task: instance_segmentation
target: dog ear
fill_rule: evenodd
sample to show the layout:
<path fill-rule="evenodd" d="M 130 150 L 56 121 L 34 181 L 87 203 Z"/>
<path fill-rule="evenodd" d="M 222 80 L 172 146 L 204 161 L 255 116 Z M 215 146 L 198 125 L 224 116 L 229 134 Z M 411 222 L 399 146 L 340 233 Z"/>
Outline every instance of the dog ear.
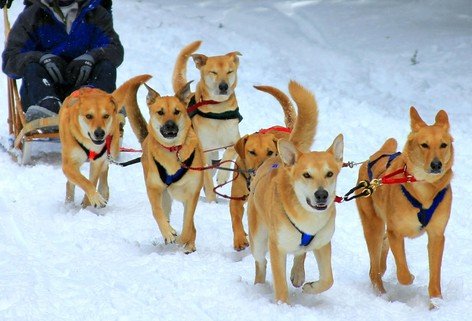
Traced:
<path fill-rule="evenodd" d="M 249 136 L 247 135 L 246 135 L 241 138 L 235 143 L 234 148 L 237 153 L 241 158 L 241 159 L 245 159 L 245 152 L 244 154 L 245 146 Z"/>
<path fill-rule="evenodd" d="M 279 139 L 277 143 L 277 147 L 279 155 L 284 163 L 286 165 L 291 166 L 295 163 L 298 158 L 300 153 L 296 148 L 294 144 L 289 141 L 285 139 Z"/>
<path fill-rule="evenodd" d="M 193 81 L 194 80 L 187 82 L 175 95 L 179 100 L 180 101 L 186 105 L 187 105 L 191 97 L 192 93 L 190 87 L 190 85 Z"/>
<path fill-rule="evenodd" d="M 411 105 L 410 109 L 411 129 L 414 132 L 416 132 L 423 127 L 427 126 L 427 125 L 422 119 L 413 105 L 412 107 Z"/>
<path fill-rule="evenodd" d="M 116 113 L 118 108 L 116 107 L 118 107 L 115 99 L 111 94 L 110 96 L 110 102 L 113 106 L 113 112 Z"/>
<path fill-rule="evenodd" d="M 437 114 L 435 118 L 435 125 L 437 125 L 442 126 L 445 130 L 449 130 L 450 126 L 448 117 L 447 113 L 443 110 L 440 110 Z"/>
<path fill-rule="evenodd" d="M 225 55 L 228 56 L 233 57 L 234 63 L 239 64 L 239 60 L 238 56 L 242 56 L 242 55 L 239 51 L 236 51 L 228 53 Z"/>
<path fill-rule="evenodd" d="M 64 100 L 63 105 L 67 107 L 72 107 L 77 104 L 80 100 L 80 98 L 78 97 L 73 97 L 69 96 Z"/>
<path fill-rule="evenodd" d="M 207 61 L 208 57 L 202 54 L 192 54 L 191 56 L 193 59 L 197 68 L 197 69 L 201 69 L 201 67 L 205 66 L 205 65 Z"/>
<path fill-rule="evenodd" d="M 145 83 L 144 84 L 148 91 L 148 93 L 146 97 L 146 102 L 149 106 L 150 105 L 154 103 L 156 99 L 160 97 L 159 93 L 153 89 Z"/>
<path fill-rule="evenodd" d="M 327 151 L 334 155 L 335 158 L 337 162 L 342 162 L 343 160 L 343 154 L 344 146 L 343 135 L 341 134 L 339 134 L 334 140 L 332 144 L 328 150 Z"/>

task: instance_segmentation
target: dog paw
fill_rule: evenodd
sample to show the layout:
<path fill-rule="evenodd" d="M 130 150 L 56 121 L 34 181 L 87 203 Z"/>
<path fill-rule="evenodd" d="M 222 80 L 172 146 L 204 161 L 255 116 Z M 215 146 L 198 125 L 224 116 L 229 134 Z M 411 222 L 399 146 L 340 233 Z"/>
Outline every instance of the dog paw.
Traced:
<path fill-rule="evenodd" d="M 84 196 L 84 198 L 82 202 L 82 207 L 92 206 L 96 208 L 102 208 L 106 206 L 107 205 L 107 201 L 100 193 L 96 192 L 89 196 L 88 195 Z"/>
<path fill-rule="evenodd" d="M 164 233 L 164 231 L 162 234 L 164 238 L 165 244 L 171 244 L 176 242 L 177 238 L 177 233 L 171 226 L 168 231 Z"/>
<path fill-rule="evenodd" d="M 432 297 L 434 298 L 430 298 L 429 303 L 429 310 L 434 310 L 440 308 L 444 303 L 444 299 L 443 301 L 442 297 Z"/>
<path fill-rule="evenodd" d="M 323 292 L 327 290 L 332 286 L 333 282 L 328 282 L 317 281 L 313 282 L 308 282 L 303 285 L 302 290 L 304 293 L 313 294 L 318 294 Z"/>
<path fill-rule="evenodd" d="M 249 243 L 246 237 L 245 236 L 242 238 L 234 239 L 233 245 L 235 250 L 237 251 L 241 251 L 245 249 L 249 246 Z"/>
<path fill-rule="evenodd" d="M 304 284 L 305 280 L 305 273 L 304 268 L 297 268 L 294 266 L 291 271 L 291 274 L 290 279 L 293 286 L 298 288 L 299 287 L 300 287 Z"/>
<path fill-rule="evenodd" d="M 398 280 L 400 284 L 404 285 L 408 285 L 412 284 L 415 278 L 411 273 L 405 273 L 403 274 L 398 274 Z"/>
<path fill-rule="evenodd" d="M 216 195 L 213 190 L 209 191 L 205 190 L 205 196 L 206 200 L 208 203 L 217 202 L 217 198 Z"/>
<path fill-rule="evenodd" d="M 185 254 L 189 254 L 194 252 L 196 251 L 196 247 L 194 242 L 189 242 L 184 245 L 184 252 Z"/>

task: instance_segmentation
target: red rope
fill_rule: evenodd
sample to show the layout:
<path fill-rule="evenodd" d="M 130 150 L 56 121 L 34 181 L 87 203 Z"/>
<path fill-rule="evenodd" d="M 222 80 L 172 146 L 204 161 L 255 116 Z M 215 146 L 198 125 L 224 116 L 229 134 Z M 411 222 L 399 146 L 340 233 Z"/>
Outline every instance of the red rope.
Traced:
<path fill-rule="evenodd" d="M 407 169 L 405 165 L 402 169 L 399 169 L 387 175 L 383 176 L 380 180 L 381 184 L 400 184 L 410 182 L 415 182 L 417 181 L 415 177 L 407 172 Z M 393 177 L 399 174 L 403 174 L 403 177 L 397 178 Z"/>

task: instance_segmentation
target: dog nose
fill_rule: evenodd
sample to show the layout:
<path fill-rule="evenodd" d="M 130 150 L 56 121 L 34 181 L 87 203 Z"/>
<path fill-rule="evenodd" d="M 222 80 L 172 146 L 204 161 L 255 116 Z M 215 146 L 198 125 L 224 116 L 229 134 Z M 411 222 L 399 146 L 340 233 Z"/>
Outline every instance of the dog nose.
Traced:
<path fill-rule="evenodd" d="M 105 136 L 105 132 L 102 128 L 98 127 L 94 132 L 94 135 L 97 140 L 103 140 L 104 136 Z"/>
<path fill-rule="evenodd" d="M 438 173 L 440 172 L 442 167 L 442 163 L 438 158 L 434 158 L 430 165 L 432 174 L 433 173 Z"/>
<path fill-rule="evenodd" d="M 177 136 L 178 130 L 179 130 L 178 126 L 174 121 L 170 120 L 169 120 L 162 126 L 160 130 L 163 136 L 167 138 L 169 137 L 173 137 Z"/>
<path fill-rule="evenodd" d="M 326 203 L 326 202 L 328 198 L 329 194 L 325 189 L 319 188 L 314 194 L 316 202 L 319 203 Z"/>
<path fill-rule="evenodd" d="M 225 82 L 221 82 L 219 85 L 219 87 L 220 91 L 225 92 L 228 90 L 228 84 Z"/>

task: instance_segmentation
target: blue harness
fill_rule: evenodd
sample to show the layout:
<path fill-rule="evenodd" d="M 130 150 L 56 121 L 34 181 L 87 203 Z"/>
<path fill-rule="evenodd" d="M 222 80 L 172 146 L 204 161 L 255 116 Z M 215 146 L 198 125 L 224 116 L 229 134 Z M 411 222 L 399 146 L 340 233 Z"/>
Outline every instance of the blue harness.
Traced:
<path fill-rule="evenodd" d="M 447 186 L 438 193 L 433 200 L 433 202 L 428 209 L 423 208 L 423 205 L 407 191 L 403 184 L 400 186 L 403 194 L 413 207 L 414 207 L 420 210 L 417 214 L 418 219 L 421 224 L 421 229 L 426 227 L 430 221 L 435 211 L 444 198 L 449 186 Z M 378 157 L 378 158 L 367 164 L 367 168 L 369 180 L 372 180 L 373 176 L 372 168 L 375 164 L 379 160 L 384 157 L 389 157 L 386 167 L 387 169 L 391 164 L 391 162 L 401 154 L 401 152 L 397 152 L 393 154 L 384 154 Z"/>
<path fill-rule="evenodd" d="M 164 166 L 161 165 L 158 161 L 154 159 L 154 161 L 157 167 L 161 180 L 168 186 L 180 180 L 187 172 L 193 161 L 195 154 L 195 150 L 194 150 L 188 159 L 183 162 L 181 168 L 174 173 L 175 174 L 169 175 L 168 173 Z"/>
<path fill-rule="evenodd" d="M 312 241 L 315 238 L 316 234 L 315 235 L 311 235 L 304 232 L 299 229 L 292 221 L 289 217 L 285 211 L 284 213 L 286 214 L 287 218 L 295 229 L 301 234 L 300 245 L 301 246 L 308 246 Z"/>
<path fill-rule="evenodd" d="M 420 210 L 417 214 L 418 219 L 421 224 L 421 229 L 425 228 L 428 224 L 432 217 L 435 211 L 439 205 L 443 200 L 445 196 L 449 186 L 447 186 L 438 193 L 433 200 L 431 206 L 427 209 L 423 208 L 423 205 L 415 198 L 411 195 L 403 185 L 401 185 L 402 192 L 407 199 L 413 207 L 414 207 Z"/>

